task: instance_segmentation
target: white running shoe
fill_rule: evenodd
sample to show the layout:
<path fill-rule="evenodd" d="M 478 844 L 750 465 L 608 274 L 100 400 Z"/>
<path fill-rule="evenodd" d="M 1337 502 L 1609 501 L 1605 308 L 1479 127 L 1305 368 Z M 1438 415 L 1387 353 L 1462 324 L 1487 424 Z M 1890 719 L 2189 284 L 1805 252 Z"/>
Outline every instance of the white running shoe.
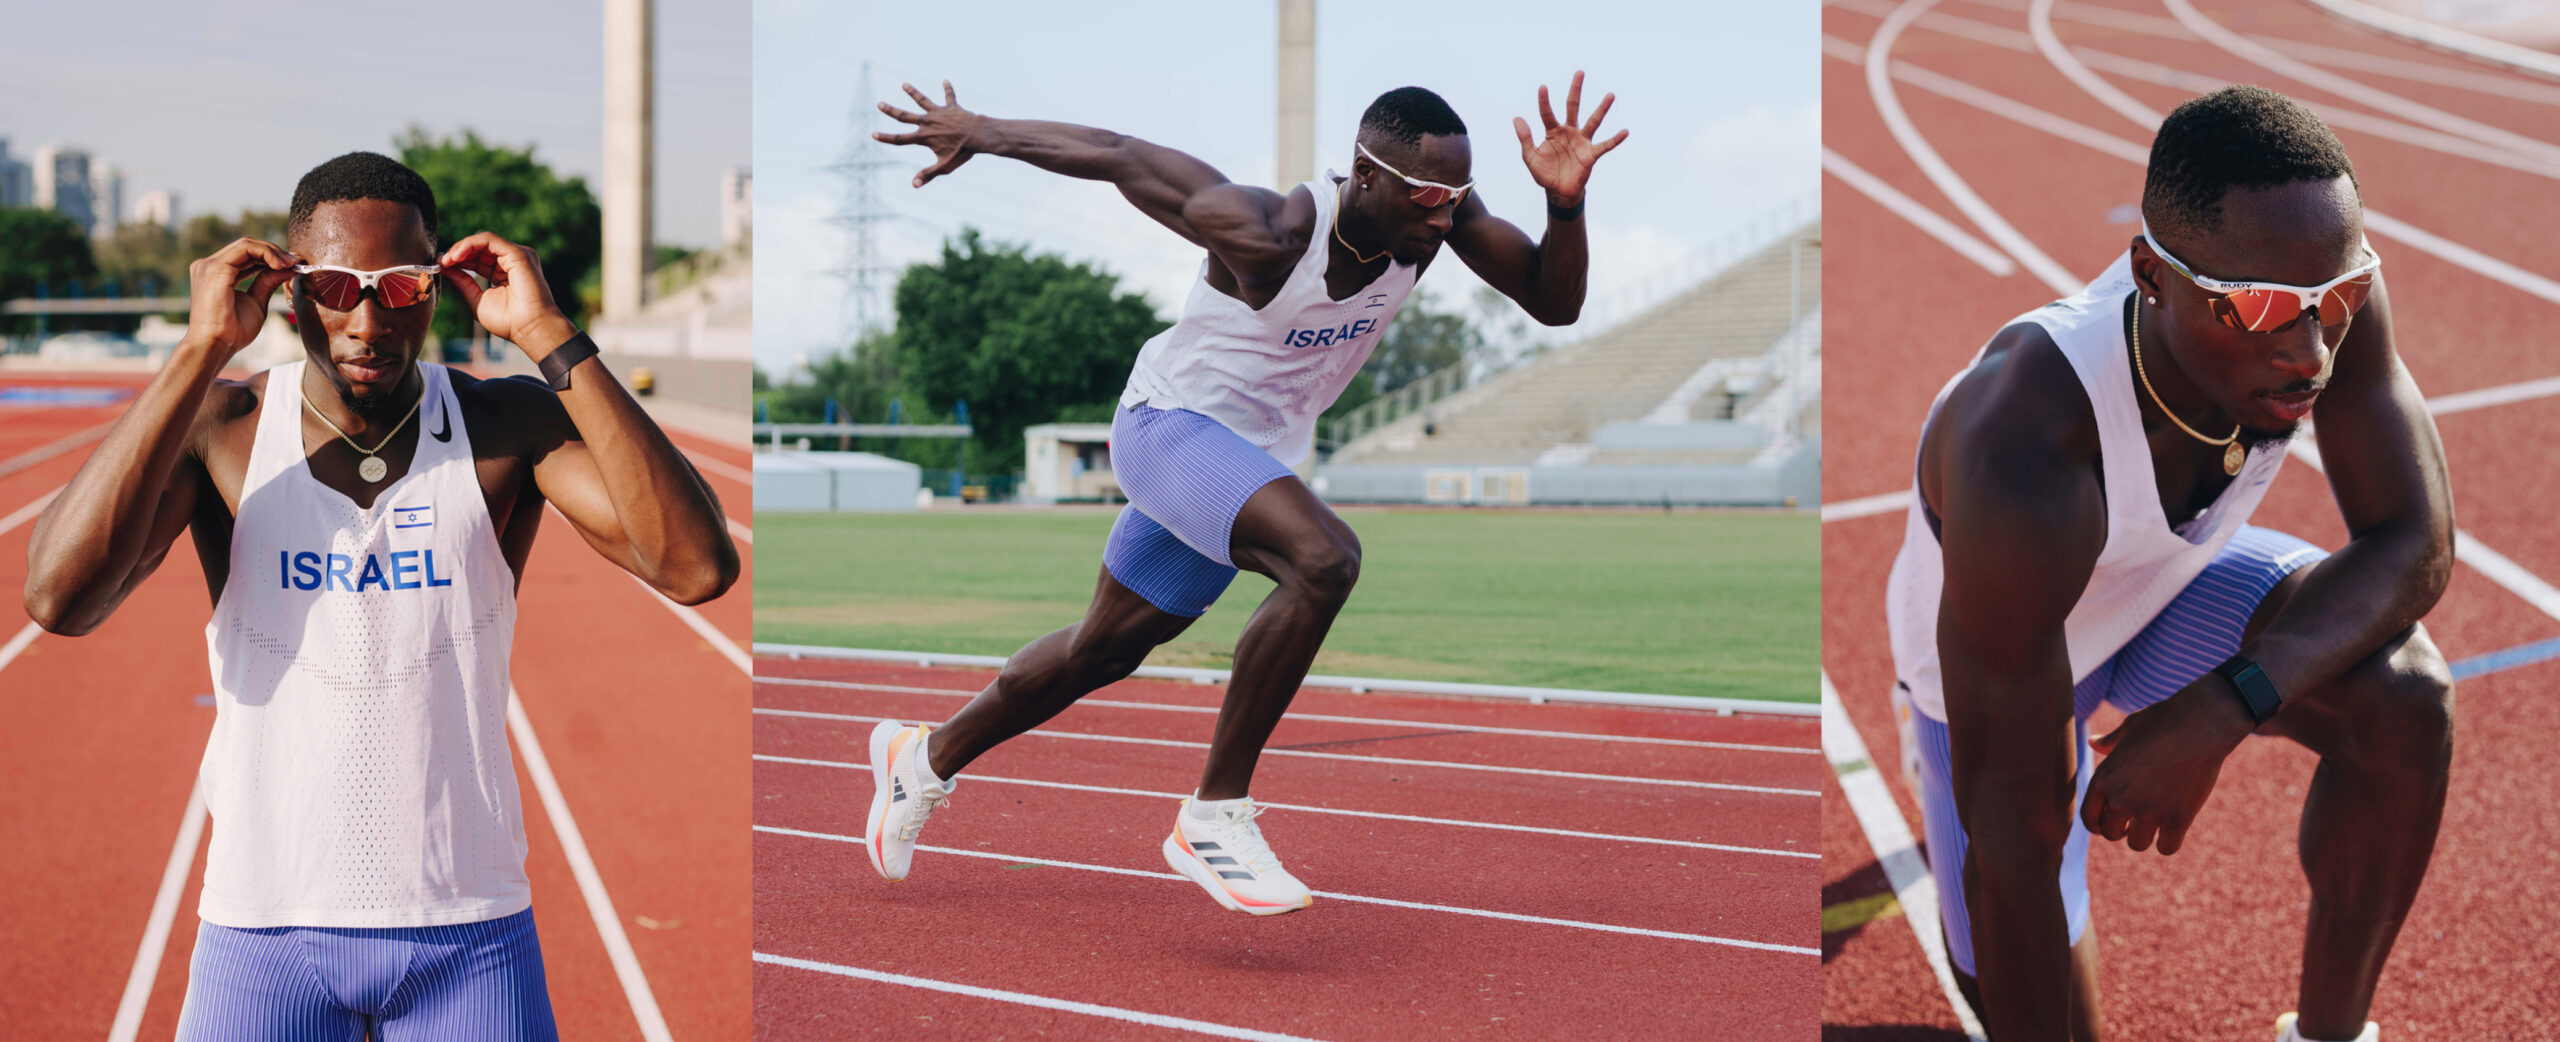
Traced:
<path fill-rule="evenodd" d="M 871 863 L 883 878 L 897 882 L 907 875 L 918 834 L 932 812 L 945 803 L 956 786 L 956 777 L 947 784 L 936 778 L 925 760 L 926 738 L 931 729 L 923 724 L 909 726 L 885 721 L 875 727 L 868 748 L 875 787 L 865 834 Z"/>
<path fill-rule="evenodd" d="M 1306 886 L 1287 872 L 1267 845 L 1254 821 L 1263 809 L 1246 798 L 1227 805 L 1215 820 L 1201 820 L 1189 812 L 1194 801 L 1186 798 L 1177 814 L 1177 826 L 1161 847 L 1171 868 L 1202 887 L 1224 908 L 1258 916 L 1276 915 L 1311 906 L 1313 897 Z"/>
<path fill-rule="evenodd" d="M 2287 1012 L 2278 1017 L 2276 1024 L 2279 1030 L 2278 1042 L 2314 1042 L 2300 1034 L 2296 1028 L 2299 1013 Z M 2379 1027 L 2377 1022 L 2368 1021 L 2361 1033 L 2351 1040 L 2341 1040 L 2341 1042 L 2379 1042 Z"/>

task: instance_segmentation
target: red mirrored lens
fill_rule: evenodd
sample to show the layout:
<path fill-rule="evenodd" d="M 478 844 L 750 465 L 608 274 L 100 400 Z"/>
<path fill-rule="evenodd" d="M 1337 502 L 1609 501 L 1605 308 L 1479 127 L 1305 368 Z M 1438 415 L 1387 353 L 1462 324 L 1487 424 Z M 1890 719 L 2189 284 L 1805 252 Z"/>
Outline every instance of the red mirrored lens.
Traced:
<path fill-rule="evenodd" d="M 421 272 L 402 272 L 385 275 L 377 283 L 377 298 L 384 307 L 397 309 L 412 306 L 425 297 L 432 285 L 433 275 Z"/>
<path fill-rule="evenodd" d="M 1411 197 L 1416 204 L 1427 208 L 1438 207 L 1452 200 L 1457 195 L 1452 189 L 1436 186 L 1416 186 L 1411 189 Z"/>
<path fill-rule="evenodd" d="M 2332 288 L 2323 298 L 2319 311 L 2322 324 L 2334 326 L 2345 322 L 2359 310 L 2369 295 L 2373 281 L 2370 275 Z"/>
<path fill-rule="evenodd" d="M 2252 332 L 2269 332 L 2285 327 L 2297 318 L 2302 310 L 2299 297 L 2286 292 L 2265 290 L 2241 290 L 2225 294 L 2222 299 L 2225 323 Z"/>
<path fill-rule="evenodd" d="M 360 279 L 353 274 L 337 271 L 322 270 L 310 272 L 306 275 L 306 284 L 313 299 L 324 306 L 336 310 L 350 310 L 361 300 L 362 290 Z"/>

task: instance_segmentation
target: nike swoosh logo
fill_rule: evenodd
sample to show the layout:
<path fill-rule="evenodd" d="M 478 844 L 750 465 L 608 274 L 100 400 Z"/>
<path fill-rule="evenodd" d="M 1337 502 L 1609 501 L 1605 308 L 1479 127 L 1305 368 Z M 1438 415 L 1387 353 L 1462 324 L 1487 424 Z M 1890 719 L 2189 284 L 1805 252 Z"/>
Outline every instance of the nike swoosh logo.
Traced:
<path fill-rule="evenodd" d="M 439 424 L 441 429 L 430 432 L 432 437 L 441 442 L 449 442 L 451 430 L 450 423 L 449 406 L 440 402 L 439 417 Z"/>

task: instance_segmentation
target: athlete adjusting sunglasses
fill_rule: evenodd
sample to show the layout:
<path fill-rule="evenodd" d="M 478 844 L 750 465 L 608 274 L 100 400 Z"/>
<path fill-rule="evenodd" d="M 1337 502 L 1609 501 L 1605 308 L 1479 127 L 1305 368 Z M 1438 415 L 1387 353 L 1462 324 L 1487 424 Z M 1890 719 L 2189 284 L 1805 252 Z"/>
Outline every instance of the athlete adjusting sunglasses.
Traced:
<path fill-rule="evenodd" d="M 2370 292 L 2381 260 L 2368 243 L 2362 245 L 2364 260 L 2356 268 L 2320 286 L 2305 287 L 2265 282 L 2230 282 L 2199 275 L 2160 246 L 2145 225 L 2142 235 L 2149 247 L 2176 272 L 2213 295 L 2212 311 L 2224 325 L 2251 332 L 2273 332 L 2289 328 L 2303 313 L 2316 308 L 2321 325 L 2333 327 L 2343 325 L 2362 307 Z"/>
<path fill-rule="evenodd" d="M 1411 199 L 1418 205 L 1431 209 L 1448 203 L 1462 200 L 1472 188 L 1473 181 L 1457 187 L 1419 179 L 1406 175 L 1379 159 L 1362 145 L 1355 142 L 1355 149 L 1374 164 L 1408 183 Z"/>
<path fill-rule="evenodd" d="M 400 309 L 412 306 L 430 297 L 441 269 L 439 265 L 412 265 L 369 271 L 330 265 L 295 265 L 294 271 L 304 276 L 309 295 L 323 306 L 339 311 L 353 310 L 369 290 L 384 308 Z"/>

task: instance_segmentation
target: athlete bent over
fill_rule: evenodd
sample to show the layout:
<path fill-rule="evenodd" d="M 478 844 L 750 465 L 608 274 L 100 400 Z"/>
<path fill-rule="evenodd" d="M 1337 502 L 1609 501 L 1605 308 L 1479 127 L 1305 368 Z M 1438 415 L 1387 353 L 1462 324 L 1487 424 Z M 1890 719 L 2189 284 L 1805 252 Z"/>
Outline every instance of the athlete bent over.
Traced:
<path fill-rule="evenodd" d="M 1481 278 L 1549 326 L 1574 322 L 1583 304 L 1587 256 L 1581 205 L 1592 165 L 1627 136 L 1594 141 L 1613 94 L 1581 122 L 1578 72 L 1560 123 L 1539 91 L 1544 140 L 1533 142 L 1526 120 L 1513 121 L 1526 166 L 1547 195 L 1548 219 L 1542 241 L 1493 216 L 1473 192 L 1467 128 L 1437 94 L 1411 86 L 1384 93 L 1362 115 L 1348 177 L 1332 175 L 1282 193 L 1234 183 L 1196 157 L 1112 132 L 1067 124 L 990 118 L 962 109 L 947 82 L 941 103 L 907 85 L 919 112 L 880 107 L 915 130 L 878 139 L 932 148 L 936 161 L 914 179 L 920 187 L 982 153 L 1018 159 L 1058 174 L 1111 182 L 1139 210 L 1206 251 L 1201 273 L 1175 325 L 1142 346 L 1112 427 L 1113 467 L 1129 501 L 1110 534 L 1094 598 L 1083 620 L 1035 640 L 1009 659 L 998 679 L 941 727 L 880 725 L 870 743 L 876 790 L 866 833 L 874 868 L 893 881 L 906 875 L 919 830 L 970 761 L 1132 672 L 1152 649 L 1182 633 L 1243 568 L 1278 583 L 1245 626 L 1201 781 L 1162 848 L 1169 863 L 1228 909 L 1266 916 L 1306 907 L 1313 899 L 1263 842 L 1247 790 L 1256 761 L 1359 575 L 1358 538 L 1291 470 L 1311 455 L 1315 422 L 1365 363 L 1394 314 L 1444 242 Z"/>
<path fill-rule="evenodd" d="M 2289 738 L 2321 756 L 2301 817 L 2298 848 L 2310 895 L 2298 1011 L 2278 1027 L 2283 1039 L 2375 1040 L 2368 1014 L 2383 965 L 2426 872 L 2441 816 L 2452 750 L 2452 680 L 2420 622 L 2450 577 L 2454 523 L 2442 449 L 2418 389 L 2398 360 L 2380 260 L 2365 241 L 2360 189 L 2342 146 L 2309 110 L 2264 88 L 2233 87 L 2187 102 L 2164 120 L 2151 149 L 2139 236 L 2086 290 L 2014 320 L 1940 394 L 1920 438 L 1916 495 L 1887 596 L 1897 677 L 1913 708 L 1924 822 L 1950 957 L 1994 1041 L 2095 1039 L 2100 1032 L 2086 862 L 2090 835 L 2175 855 L 2230 753 L 2251 733 Z M 2286 440 L 2310 417 L 2349 539 L 2335 554 L 2247 522 L 2286 458 Z M 2101 701 L 2131 713 L 2119 729 L 2090 743 L 2086 723 Z"/>
<path fill-rule="evenodd" d="M 200 775 L 212 823 L 196 946 L 176 1037 L 184 1039 L 548 1040 L 556 1037 L 532 915 L 522 814 L 505 730 L 517 586 L 548 502 L 598 551 L 670 598 L 695 604 L 721 595 L 740 571 L 720 508 L 704 482 L 605 369 L 550 295 L 533 252 L 482 232 L 438 250 L 436 201 L 423 178 L 385 156 L 352 152 L 310 170 L 293 193 L 285 246 L 244 238 L 193 264 L 188 333 L 35 527 L 24 603 L 46 630 L 73 636 L 94 630 L 163 561 L 181 530 L 191 532 L 215 603 L 207 637 L 218 714 Z M 550 381 L 482 380 L 421 360 L 440 283 L 451 286 L 483 326 L 541 362 Z M 306 357 L 234 383 L 217 374 L 262 327 L 272 293 L 288 286 Z"/>

